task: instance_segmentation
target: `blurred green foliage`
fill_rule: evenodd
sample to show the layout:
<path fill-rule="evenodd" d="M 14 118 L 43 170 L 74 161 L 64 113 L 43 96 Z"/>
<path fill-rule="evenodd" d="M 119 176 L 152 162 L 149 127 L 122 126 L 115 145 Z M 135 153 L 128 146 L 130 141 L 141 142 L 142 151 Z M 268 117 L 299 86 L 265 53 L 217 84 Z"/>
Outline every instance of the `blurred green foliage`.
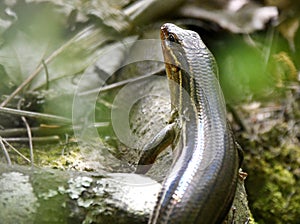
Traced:
<path fill-rule="evenodd" d="M 288 82 L 293 82 L 297 80 L 297 74 L 295 61 L 296 55 L 292 52 L 284 38 L 275 30 L 271 32 L 261 32 L 257 34 L 249 35 L 233 35 L 229 34 L 219 35 L 223 38 L 214 39 L 215 43 L 211 40 L 207 40 L 218 62 L 221 85 L 228 104 L 238 104 L 248 102 L 255 100 L 264 101 L 280 97 L 284 97 L 285 87 L 288 87 Z"/>

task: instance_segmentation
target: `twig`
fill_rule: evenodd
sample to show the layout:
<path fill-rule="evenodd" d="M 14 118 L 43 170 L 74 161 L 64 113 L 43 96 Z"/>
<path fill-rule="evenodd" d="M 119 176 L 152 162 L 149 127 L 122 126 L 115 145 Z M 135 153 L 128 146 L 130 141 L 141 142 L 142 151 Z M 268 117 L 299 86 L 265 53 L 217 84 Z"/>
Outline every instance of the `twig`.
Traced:
<path fill-rule="evenodd" d="M 9 166 L 11 166 L 12 165 L 10 157 L 3 142 L 3 140 L 1 136 L 0 137 L 0 142 L 1 148 L 2 148 L 7 161 Z"/>
<path fill-rule="evenodd" d="M 21 116 L 21 118 L 24 123 L 27 130 L 28 138 L 30 153 L 30 158 L 32 167 L 34 163 L 34 155 L 33 150 L 32 135 L 31 130 L 26 118 L 24 117 L 26 116 Z M 21 105 L 24 100 L 25 99 L 20 99 L 18 103 L 18 109 L 22 108 L 21 107 Z"/>
<path fill-rule="evenodd" d="M 79 96 L 83 96 L 97 93 L 101 91 L 102 92 L 108 91 L 116 88 L 121 87 L 129 83 L 137 82 L 138 81 L 143 80 L 152 76 L 157 75 L 162 75 L 165 73 L 164 70 L 162 71 L 157 71 L 141 76 L 133 78 L 132 78 L 115 83 L 95 89 L 86 91 L 78 94 Z"/>
<path fill-rule="evenodd" d="M 72 123 L 71 119 L 70 119 L 63 117 L 49 114 L 45 114 L 34 112 L 21 110 L 9 108 L 3 107 L 0 106 L 0 112 L 17 115 L 34 118 L 41 119 L 50 120 L 58 122 L 62 122 L 64 123 L 71 124 Z"/>
<path fill-rule="evenodd" d="M 8 139 L 2 138 L 0 139 L 7 145 L 20 156 L 29 163 L 31 163 L 31 161 L 25 156 L 21 153 L 6 140 Z"/>
<path fill-rule="evenodd" d="M 30 156 L 31 164 L 33 167 L 34 161 L 33 145 L 32 139 L 32 135 L 30 127 L 25 117 L 23 115 L 21 118 L 24 123 L 27 130 L 28 136 L 28 140 L 30 152 Z"/>
<path fill-rule="evenodd" d="M 69 136 L 67 133 L 65 136 L 65 143 L 63 148 L 62 149 L 61 155 L 63 156 L 65 154 L 65 150 L 67 147 L 69 140 Z"/>
<path fill-rule="evenodd" d="M 60 141 L 60 137 L 56 135 L 52 136 L 40 137 L 33 137 L 31 138 L 32 142 L 56 142 Z M 29 138 L 27 137 L 12 137 L 10 138 L 4 138 L 2 139 L 6 141 L 7 142 L 28 142 L 29 140 Z M 30 163 L 30 160 L 29 161 Z"/>
<path fill-rule="evenodd" d="M 46 90 L 50 89 L 49 88 L 49 75 L 48 68 L 44 60 L 42 60 L 42 63 L 45 70 L 46 80 Z"/>
<path fill-rule="evenodd" d="M 35 127 L 31 127 L 31 131 L 33 135 L 38 136 L 47 136 L 55 134 L 56 135 L 66 133 L 66 132 L 69 133 L 73 132 L 73 129 L 71 125 L 63 126 L 49 127 L 45 125 L 41 124 L 40 126 Z M 8 129 L 0 130 L 0 136 L 2 136 L 4 138 L 14 137 L 19 136 L 23 136 L 28 133 L 27 132 L 26 128 L 12 128 Z"/>
<path fill-rule="evenodd" d="M 54 126 L 42 124 L 40 126 L 36 127 L 31 127 L 31 131 L 33 135 L 38 136 L 42 136 L 57 135 L 67 133 L 71 133 L 75 130 L 79 130 L 83 128 L 83 126 L 81 125 L 72 125 L 74 126 L 68 125 L 58 125 Z M 24 128 L 10 128 L 12 129 L 7 129 L 1 130 L 0 128 L 0 134 L 3 138 L 7 138 L 17 136 L 22 136 L 27 133 L 26 129 Z M 89 126 L 85 128 L 94 128 L 105 127 L 109 126 L 110 122 L 99 122 Z"/>

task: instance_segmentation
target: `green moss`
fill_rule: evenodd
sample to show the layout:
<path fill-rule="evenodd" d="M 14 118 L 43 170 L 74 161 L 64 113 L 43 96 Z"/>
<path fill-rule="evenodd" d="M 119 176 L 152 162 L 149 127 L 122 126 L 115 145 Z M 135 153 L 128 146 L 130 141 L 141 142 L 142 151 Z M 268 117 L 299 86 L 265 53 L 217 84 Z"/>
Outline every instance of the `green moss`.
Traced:
<path fill-rule="evenodd" d="M 290 158 L 299 158 L 300 151 L 299 147 L 294 146 L 294 147 L 271 148 L 271 149 L 260 155 L 250 159 L 246 158 L 249 175 L 247 182 L 247 187 L 249 194 L 249 199 L 255 218 L 258 223 L 296 223 L 300 216 L 300 192 L 299 188 L 300 184 L 299 178 L 296 177 L 294 173 L 296 165 L 292 163 Z"/>

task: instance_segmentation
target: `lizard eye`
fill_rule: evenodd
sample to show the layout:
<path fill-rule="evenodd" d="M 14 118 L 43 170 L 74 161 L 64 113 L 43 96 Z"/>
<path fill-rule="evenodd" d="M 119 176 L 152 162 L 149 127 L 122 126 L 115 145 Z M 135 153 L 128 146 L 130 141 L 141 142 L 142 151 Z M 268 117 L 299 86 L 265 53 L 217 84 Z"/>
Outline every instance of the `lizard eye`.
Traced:
<path fill-rule="evenodd" d="M 168 37 L 168 40 L 171 42 L 176 42 L 176 38 L 175 38 L 174 34 L 170 33 Z"/>

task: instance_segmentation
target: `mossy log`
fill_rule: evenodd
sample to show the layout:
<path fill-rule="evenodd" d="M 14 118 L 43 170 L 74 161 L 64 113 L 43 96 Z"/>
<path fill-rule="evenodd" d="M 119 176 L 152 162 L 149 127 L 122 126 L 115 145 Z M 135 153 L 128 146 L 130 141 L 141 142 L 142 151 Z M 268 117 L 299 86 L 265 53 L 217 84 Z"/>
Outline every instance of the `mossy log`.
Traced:
<path fill-rule="evenodd" d="M 43 169 L 15 166 L 9 167 L 1 164 L 0 169 L 0 198 L 1 202 L 0 207 L 0 217 L 1 223 L 98 223 L 146 223 L 149 213 L 154 205 L 160 185 L 148 177 L 134 174 L 124 174 L 120 173 L 112 174 L 105 173 L 71 172 L 67 172 L 50 169 Z"/>
<path fill-rule="evenodd" d="M 129 173 L 122 173 L 108 174 L 110 173 L 67 172 L 50 169 L 43 169 L 15 166 L 9 167 L 1 164 L 0 169 L 0 198 L 1 202 L 0 207 L 0 218 L 2 223 L 73 223 L 147 223 L 149 214 L 154 206 L 158 192 L 160 188 L 160 184 L 148 177 Z M 246 198 L 242 182 L 239 182 L 239 187 L 234 205 L 234 209 L 228 219 L 234 220 L 239 223 L 248 219 Z"/>

